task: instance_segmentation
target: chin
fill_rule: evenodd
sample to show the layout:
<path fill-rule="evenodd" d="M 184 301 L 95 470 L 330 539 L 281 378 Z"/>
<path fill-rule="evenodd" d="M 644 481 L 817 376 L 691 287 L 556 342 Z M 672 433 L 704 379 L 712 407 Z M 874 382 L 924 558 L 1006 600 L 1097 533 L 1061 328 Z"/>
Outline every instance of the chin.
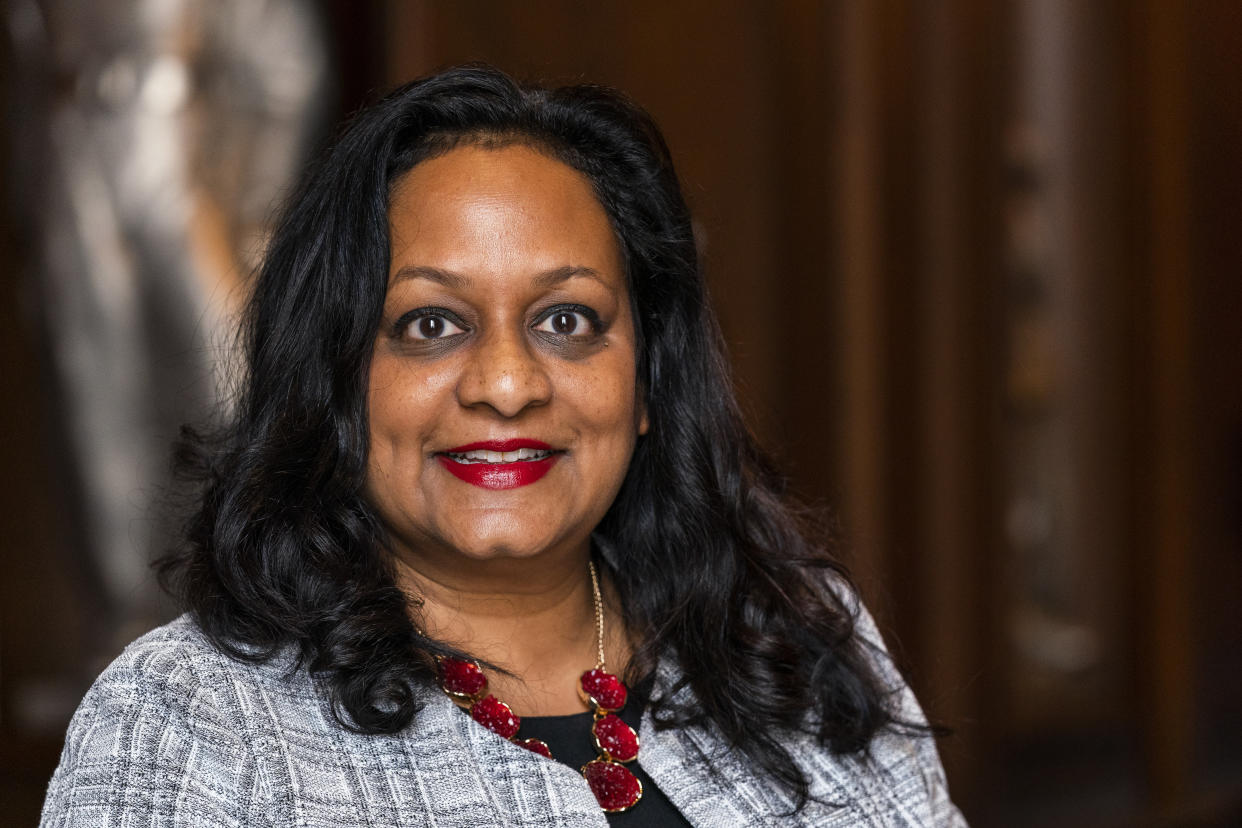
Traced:
<path fill-rule="evenodd" d="M 563 531 L 549 531 L 563 522 L 555 516 L 541 515 L 539 519 L 532 519 L 533 515 L 516 513 L 506 510 L 487 510 L 473 513 L 474 520 L 460 522 L 454 527 L 445 526 L 444 539 L 462 555 L 473 560 L 489 560 L 507 558 L 530 558 L 566 543 L 574 533 Z"/>
<path fill-rule="evenodd" d="M 497 542 L 489 545 L 474 546 L 459 550 L 466 557 L 481 562 L 494 561 L 508 559 L 516 560 L 534 557 L 543 550 L 502 542 Z"/>
<path fill-rule="evenodd" d="M 552 539 L 542 542 L 535 540 L 528 534 L 515 534 L 507 532 L 502 534 L 483 533 L 467 538 L 461 538 L 460 542 L 452 544 L 462 556 L 481 562 L 504 559 L 525 559 L 537 556 L 551 547 L 556 541 Z"/>

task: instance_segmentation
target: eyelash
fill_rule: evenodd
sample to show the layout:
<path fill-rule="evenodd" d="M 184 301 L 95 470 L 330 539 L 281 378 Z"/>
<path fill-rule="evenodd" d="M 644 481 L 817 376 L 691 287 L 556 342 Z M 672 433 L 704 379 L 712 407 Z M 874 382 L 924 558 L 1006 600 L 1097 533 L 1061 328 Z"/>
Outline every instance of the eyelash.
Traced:
<path fill-rule="evenodd" d="M 418 320 L 431 317 L 440 317 L 458 327 L 468 331 L 468 326 L 454 313 L 446 308 L 430 306 L 411 310 L 401 316 L 393 326 L 393 335 L 399 339 L 407 338 L 407 331 Z M 423 342 L 435 342 L 441 339 L 417 339 L 413 337 L 408 338 Z"/>
<path fill-rule="evenodd" d="M 598 335 L 603 332 L 604 326 L 599 315 L 594 309 L 583 305 L 569 303 L 556 305 L 541 312 L 534 322 L 534 326 L 540 325 L 557 314 L 567 313 L 580 315 L 585 319 L 591 330 L 585 334 L 558 334 L 548 331 L 537 331 L 542 336 L 560 339 L 579 339 Z M 407 338 L 407 330 L 418 320 L 430 317 L 440 317 L 468 332 L 470 327 L 456 314 L 445 308 L 434 306 L 412 309 L 401 316 L 393 326 L 393 335 L 399 339 Z M 415 339 L 421 342 L 437 342 L 457 335 L 451 334 L 447 336 L 430 339 Z"/>
<path fill-rule="evenodd" d="M 560 304 L 543 311 L 536 319 L 533 325 L 537 326 L 542 324 L 558 314 L 578 314 L 585 319 L 590 329 L 586 334 L 558 334 L 546 331 L 539 331 L 538 333 L 553 337 L 575 340 L 580 340 L 587 337 L 596 336 L 603 332 L 604 326 L 599 316 L 592 308 L 577 304 Z"/>

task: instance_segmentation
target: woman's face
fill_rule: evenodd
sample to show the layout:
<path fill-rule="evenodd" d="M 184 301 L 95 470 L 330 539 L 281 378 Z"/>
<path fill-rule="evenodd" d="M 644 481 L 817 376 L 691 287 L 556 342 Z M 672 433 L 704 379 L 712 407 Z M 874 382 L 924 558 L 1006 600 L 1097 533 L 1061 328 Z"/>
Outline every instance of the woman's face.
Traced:
<path fill-rule="evenodd" d="M 387 296 L 370 367 L 368 493 L 400 555 L 417 561 L 529 557 L 544 552 L 578 555 L 617 494 L 646 419 L 636 388 L 636 341 L 621 254 L 612 227 L 588 180 L 573 169 L 530 148 L 516 144 L 499 150 L 465 146 L 419 164 L 398 181 L 389 204 L 391 259 Z"/>

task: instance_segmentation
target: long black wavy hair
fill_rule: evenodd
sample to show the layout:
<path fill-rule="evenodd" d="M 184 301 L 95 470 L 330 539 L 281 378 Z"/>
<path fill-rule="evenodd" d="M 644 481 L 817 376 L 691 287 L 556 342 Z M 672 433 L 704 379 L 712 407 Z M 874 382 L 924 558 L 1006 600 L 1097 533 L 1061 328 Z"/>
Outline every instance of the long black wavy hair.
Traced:
<path fill-rule="evenodd" d="M 419 633 L 411 619 L 410 599 L 397 587 L 381 524 L 364 496 L 368 446 L 368 365 L 383 306 L 389 265 L 388 198 L 394 183 L 418 162 L 462 144 L 525 143 L 574 168 L 591 181 L 622 246 L 638 337 L 638 376 L 650 420 L 649 433 L 640 439 L 621 490 L 595 534 L 615 564 L 609 571 L 636 648 L 627 676 L 631 683 L 650 678 L 662 658 L 678 668 L 679 685 L 650 699 L 658 727 L 710 726 L 805 803 L 808 781 L 780 740 L 791 731 L 809 732 L 834 753 L 863 752 L 879 729 L 894 723 L 892 703 L 860 635 L 848 580 L 819 534 L 783 496 L 781 477 L 753 440 L 739 412 L 714 315 L 708 306 L 689 216 L 666 144 L 650 116 L 615 90 L 587 85 L 550 89 L 523 87 L 496 69 L 470 65 L 410 83 L 358 114 L 306 175 L 278 223 L 242 322 L 243 385 L 229 423 L 211 438 L 187 429 L 177 455 L 180 468 L 203 485 L 184 545 L 159 563 L 162 581 L 217 646 L 241 659 L 264 660 L 290 645 L 329 688 L 342 725 L 367 733 L 399 732 L 417 713 L 415 685 L 435 680 L 427 655 L 454 651 Z M 694 702 L 675 694 L 688 685 Z"/>

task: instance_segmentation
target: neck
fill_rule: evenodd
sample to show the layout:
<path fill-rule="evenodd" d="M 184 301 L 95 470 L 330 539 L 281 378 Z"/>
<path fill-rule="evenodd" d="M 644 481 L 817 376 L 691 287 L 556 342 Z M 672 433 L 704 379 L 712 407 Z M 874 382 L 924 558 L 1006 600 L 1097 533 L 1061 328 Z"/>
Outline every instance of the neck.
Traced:
<path fill-rule="evenodd" d="M 490 561 L 453 560 L 450 566 L 437 566 L 435 559 L 403 558 L 398 566 L 400 586 L 423 603 L 414 621 L 430 635 L 507 672 L 488 671 L 489 689 L 521 715 L 559 715 L 584 710 L 577 696 L 577 676 L 597 663 L 596 620 L 588 563 L 589 549 L 584 547 L 574 555 L 565 555 L 556 560 L 532 559 L 497 559 Z M 606 653 L 611 667 L 623 657 L 617 633 L 619 615 L 607 609 L 609 602 L 605 600 Z"/>

